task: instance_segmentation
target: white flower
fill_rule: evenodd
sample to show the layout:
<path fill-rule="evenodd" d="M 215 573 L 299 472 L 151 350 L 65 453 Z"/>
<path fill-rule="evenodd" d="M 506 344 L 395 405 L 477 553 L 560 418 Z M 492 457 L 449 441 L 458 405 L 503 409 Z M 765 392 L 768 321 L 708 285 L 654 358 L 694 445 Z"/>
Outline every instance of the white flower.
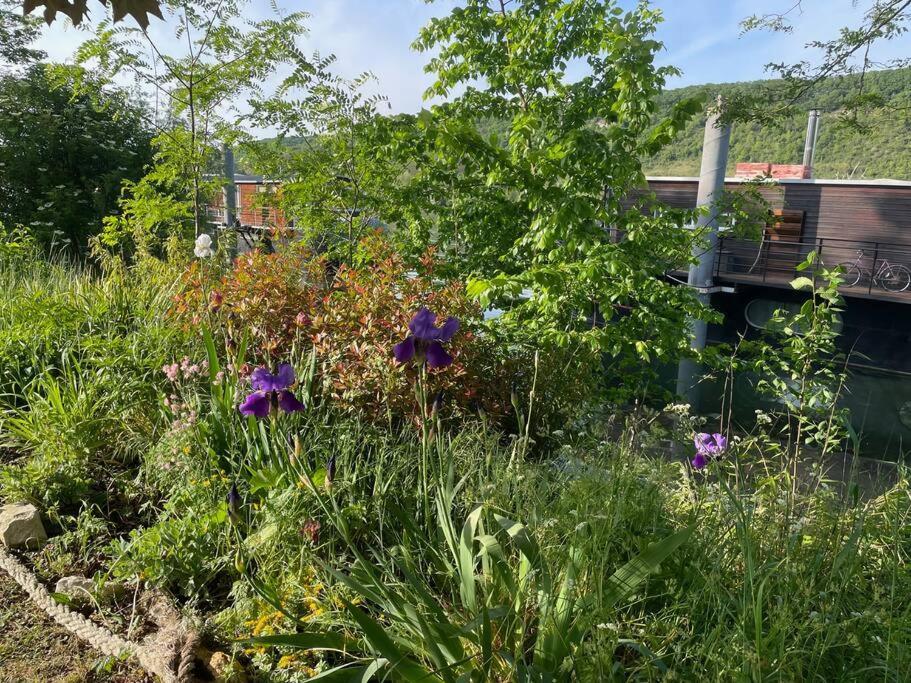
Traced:
<path fill-rule="evenodd" d="M 690 404 L 671 404 L 666 407 L 665 410 L 667 413 L 672 414 L 683 416 L 687 416 L 689 413 L 691 407 Z"/>
<path fill-rule="evenodd" d="M 208 258 L 214 255 L 215 251 L 212 245 L 212 240 L 211 236 L 205 233 L 201 233 L 196 239 L 194 249 L 194 254 L 200 258 Z"/>

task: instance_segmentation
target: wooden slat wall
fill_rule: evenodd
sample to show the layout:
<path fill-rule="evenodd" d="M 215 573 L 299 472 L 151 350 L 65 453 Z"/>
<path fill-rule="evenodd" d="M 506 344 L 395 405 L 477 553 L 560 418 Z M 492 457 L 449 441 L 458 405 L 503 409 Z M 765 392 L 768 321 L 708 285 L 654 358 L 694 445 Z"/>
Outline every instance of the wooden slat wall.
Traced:
<path fill-rule="evenodd" d="M 259 183 L 238 183 L 238 217 L 242 225 L 278 227 L 286 227 L 287 225 L 283 212 L 265 205 L 255 208 L 258 200 L 267 200 L 267 196 L 261 198 L 259 188 L 266 188 L 270 186 Z"/>
<path fill-rule="evenodd" d="M 889 243 L 911 247 L 911 186 L 827 184 L 818 183 L 783 183 L 762 192 L 774 208 L 805 211 L 805 219 L 802 239 L 806 241 L 832 238 Z M 697 181 L 683 180 L 650 180 L 649 190 L 655 193 L 659 200 L 675 208 L 691 208 L 695 206 L 697 193 Z M 725 188 L 736 190 L 738 183 L 728 183 Z"/>

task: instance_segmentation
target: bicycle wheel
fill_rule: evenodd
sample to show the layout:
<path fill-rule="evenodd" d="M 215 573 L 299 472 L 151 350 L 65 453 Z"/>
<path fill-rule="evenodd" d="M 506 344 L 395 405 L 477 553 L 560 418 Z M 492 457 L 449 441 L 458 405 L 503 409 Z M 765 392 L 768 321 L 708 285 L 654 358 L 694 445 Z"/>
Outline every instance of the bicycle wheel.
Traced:
<path fill-rule="evenodd" d="M 862 280 L 863 272 L 855 262 L 845 262 L 838 265 L 838 267 L 842 269 L 844 274 L 843 279 L 843 286 L 851 287 L 856 285 Z"/>
<path fill-rule="evenodd" d="M 878 279 L 878 283 L 881 288 L 890 292 L 901 292 L 907 290 L 911 285 L 911 270 L 902 265 L 890 265 L 881 271 L 881 275 Z"/>

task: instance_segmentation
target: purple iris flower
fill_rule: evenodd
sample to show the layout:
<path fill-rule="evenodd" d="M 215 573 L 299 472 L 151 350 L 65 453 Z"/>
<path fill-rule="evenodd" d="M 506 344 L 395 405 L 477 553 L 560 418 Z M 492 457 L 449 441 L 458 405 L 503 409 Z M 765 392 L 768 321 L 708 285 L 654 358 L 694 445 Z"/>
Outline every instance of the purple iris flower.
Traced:
<path fill-rule="evenodd" d="M 459 328 L 459 320 L 454 317 L 448 317 L 440 327 L 436 326 L 437 315 L 426 308 L 422 308 L 415 315 L 409 324 L 411 334 L 402 342 L 394 346 L 393 352 L 397 361 L 404 363 L 416 357 L 421 361 L 425 360 L 430 367 L 435 368 L 445 367 L 451 364 L 453 359 L 442 346 L 442 342 L 448 342 Z"/>
<path fill-rule="evenodd" d="M 697 451 L 691 462 L 694 469 L 701 469 L 705 467 L 709 459 L 714 459 L 719 457 L 723 454 L 727 447 L 727 440 L 725 436 L 719 433 L 697 433 L 694 438 L 694 443 Z"/>
<path fill-rule="evenodd" d="M 275 374 L 270 373 L 266 368 L 261 367 L 254 370 L 251 376 L 251 384 L 254 391 L 246 397 L 239 407 L 240 414 L 262 418 L 267 417 L 272 409 L 279 409 L 287 413 L 304 410 L 305 405 L 299 401 L 290 389 L 295 381 L 295 374 L 290 364 L 284 363 L 279 366 Z"/>

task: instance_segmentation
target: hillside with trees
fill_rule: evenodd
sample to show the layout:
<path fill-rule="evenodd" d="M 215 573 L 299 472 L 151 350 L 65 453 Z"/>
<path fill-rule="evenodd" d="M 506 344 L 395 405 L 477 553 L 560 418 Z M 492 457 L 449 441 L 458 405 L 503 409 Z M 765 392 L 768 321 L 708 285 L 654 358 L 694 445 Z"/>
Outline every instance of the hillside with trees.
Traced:
<path fill-rule="evenodd" d="M 884 178 L 911 179 L 911 68 L 869 72 L 861 79 L 860 75 L 829 79 L 819 83 L 800 106 L 805 112 L 815 107 L 822 113 L 815 160 L 815 176 L 829 178 Z M 775 128 L 753 123 L 738 122 L 734 125 L 729 158 L 729 171 L 733 172 L 735 163 L 742 161 L 782 163 L 801 163 L 807 121 L 805 115 L 796 114 L 783 119 Z M 704 123 L 703 118 L 692 119 L 677 139 L 644 164 L 648 175 L 698 175 Z M 663 115 L 677 101 L 702 94 L 707 97 L 736 95 L 770 82 L 751 81 L 735 83 L 699 85 L 665 91 L 658 98 Z M 855 102 L 860 93 L 867 95 L 870 105 L 860 114 L 855 126 L 845 119 L 843 113 L 848 102 Z"/>
<path fill-rule="evenodd" d="M 778 125 L 770 126 L 755 122 L 738 122 L 734 124 L 728 170 L 731 175 L 737 162 L 801 163 L 807 122 L 805 113 L 815 107 L 821 111 L 821 118 L 814 165 L 816 177 L 845 179 L 874 178 L 911 179 L 911 67 L 901 69 L 867 72 L 861 80 L 860 75 L 831 78 L 816 85 L 811 95 L 796 105 L 800 113 L 780 118 Z M 698 176 L 705 117 L 693 117 L 673 142 L 642 164 L 648 175 L 677 176 Z M 660 119 L 668 114 L 675 103 L 701 95 L 708 100 L 719 94 L 729 98 L 748 93 L 760 86 L 773 87 L 780 82 L 767 80 L 717 84 L 706 84 L 668 90 L 657 96 Z M 497 134 L 502 142 L 507 139 L 506 124 L 488 118 L 478 127 L 483 135 Z M 305 147 L 303 138 L 290 136 L 283 139 L 284 145 L 299 151 Z M 856 105 L 861 99 L 865 104 L 854 119 Z M 241 166 L 249 170 L 243 160 Z"/>

